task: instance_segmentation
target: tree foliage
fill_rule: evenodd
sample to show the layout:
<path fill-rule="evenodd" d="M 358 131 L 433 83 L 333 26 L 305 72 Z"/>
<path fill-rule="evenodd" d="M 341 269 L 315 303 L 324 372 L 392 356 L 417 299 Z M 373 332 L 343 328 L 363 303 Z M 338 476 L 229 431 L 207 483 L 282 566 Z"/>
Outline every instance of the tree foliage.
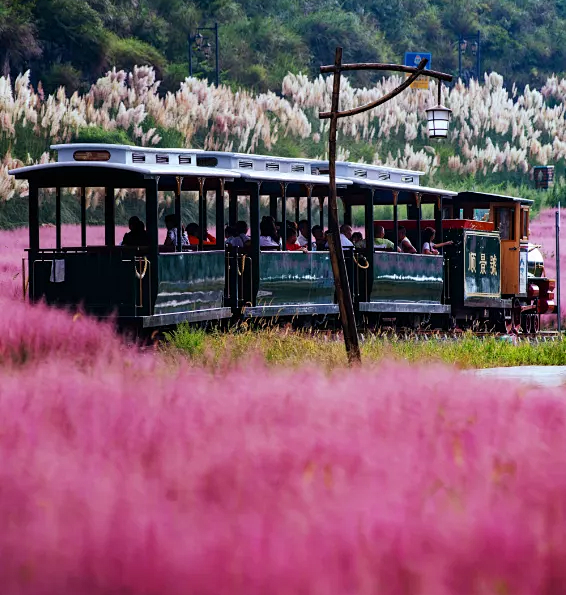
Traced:
<path fill-rule="evenodd" d="M 0 0 L 0 67 L 4 74 L 15 74 L 31 66 L 34 79 L 53 84 L 62 79 L 87 85 L 112 65 L 128 68 L 134 63 L 152 64 L 165 76 L 188 74 L 188 38 L 199 27 L 220 23 L 221 81 L 231 84 L 251 86 L 261 91 L 278 88 L 283 75 L 289 71 L 316 74 L 320 65 L 332 62 L 335 46 L 342 44 L 347 61 L 386 60 L 401 61 L 405 51 L 431 51 L 435 68 L 457 74 L 458 59 L 456 41 L 460 35 L 482 34 L 482 70 L 498 72 L 519 85 L 539 83 L 552 73 L 564 76 L 566 69 L 566 0 L 375 0 L 251 0 Z M 193 65 L 196 75 L 213 78 L 214 52 L 209 60 L 195 52 Z M 464 71 L 472 71 L 476 63 L 468 51 L 463 58 Z M 361 73 L 355 83 L 370 83 L 368 74 Z"/>

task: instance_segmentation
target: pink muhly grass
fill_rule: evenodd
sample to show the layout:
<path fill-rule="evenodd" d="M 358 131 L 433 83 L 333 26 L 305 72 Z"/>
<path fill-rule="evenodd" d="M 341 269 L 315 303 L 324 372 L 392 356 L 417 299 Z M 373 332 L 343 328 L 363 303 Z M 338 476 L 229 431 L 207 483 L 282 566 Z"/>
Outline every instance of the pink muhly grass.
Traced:
<path fill-rule="evenodd" d="M 530 391 L 501 383 L 489 384 L 441 367 L 413 368 L 394 363 L 327 376 L 317 370 L 277 371 L 253 364 L 254 373 L 241 369 L 215 375 L 182 367 L 174 371 L 138 368 L 135 359 L 127 369 L 117 360 L 85 374 L 70 358 L 65 362 L 50 362 L 6 371 L 0 390 L 0 416 L 4 420 L 0 437 L 0 583 L 8 594 L 87 593 L 321 593 L 562 593 L 565 577 L 566 536 L 561 521 L 566 510 L 566 472 L 561 471 L 566 443 L 566 394 L 562 391 Z"/>
<path fill-rule="evenodd" d="M 536 219 L 531 222 L 530 227 L 531 242 L 542 245 L 542 251 L 544 259 L 544 263 L 546 275 L 551 278 L 556 278 L 556 246 L 555 223 L 555 213 L 556 209 L 543 209 Z M 560 233 L 560 243 L 561 295 L 561 311 L 563 320 L 566 320 L 566 222 L 562 221 Z M 555 325 L 556 316 L 548 317 L 550 322 Z M 566 218 L 562 210 L 562 220 Z"/>
<path fill-rule="evenodd" d="M 25 595 L 128 593 L 132 594 L 376 593 L 401 594 L 501 593 L 553 595 L 564 592 L 566 539 L 562 521 L 566 512 L 566 472 L 562 461 L 566 447 L 566 390 L 531 390 L 501 382 L 487 382 L 441 366 L 420 367 L 389 363 L 327 375 L 318 369 L 275 370 L 253 361 L 243 368 L 213 372 L 191 368 L 125 346 L 108 325 L 40 305 L 34 306 L 0 298 L 0 461 L 0 582 L 2 594 Z M 13 231 L 12 253 L 28 241 Z"/>
<path fill-rule="evenodd" d="M 116 351 L 126 349 L 110 324 L 103 324 L 90 317 L 79 314 L 72 316 L 65 311 L 41 305 L 30 306 L 22 302 L 0 298 L 0 361 L 10 360 L 16 363 L 23 363 L 48 356 L 87 361 L 97 358 L 101 359 L 114 357 Z"/>

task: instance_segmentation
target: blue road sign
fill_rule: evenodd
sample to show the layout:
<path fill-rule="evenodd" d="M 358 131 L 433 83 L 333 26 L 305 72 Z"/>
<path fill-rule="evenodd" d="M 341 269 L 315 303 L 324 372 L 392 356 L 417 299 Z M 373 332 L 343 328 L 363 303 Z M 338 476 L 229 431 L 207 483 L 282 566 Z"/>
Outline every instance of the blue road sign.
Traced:
<path fill-rule="evenodd" d="M 425 52 L 406 52 L 404 58 L 404 66 L 417 67 L 423 58 L 427 58 L 428 62 L 424 70 L 431 70 L 431 53 Z M 411 87 L 419 89 L 429 89 L 429 81 L 428 77 L 420 76 L 416 81 L 412 83 Z"/>
<path fill-rule="evenodd" d="M 427 52 L 406 52 L 404 58 L 404 65 L 416 68 L 420 62 L 423 58 L 427 58 L 428 62 L 426 67 L 427 71 L 431 69 L 432 54 Z"/>

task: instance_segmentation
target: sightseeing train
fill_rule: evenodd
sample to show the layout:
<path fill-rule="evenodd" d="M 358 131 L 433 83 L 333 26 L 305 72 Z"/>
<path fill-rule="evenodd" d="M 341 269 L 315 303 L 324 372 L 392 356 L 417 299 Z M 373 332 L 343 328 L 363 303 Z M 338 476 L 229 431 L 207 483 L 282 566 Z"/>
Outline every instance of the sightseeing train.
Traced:
<path fill-rule="evenodd" d="M 286 221 L 304 219 L 309 227 L 326 224 L 329 177 L 327 161 L 184 149 L 166 149 L 100 144 L 66 144 L 53 146 L 59 161 L 15 169 L 9 173 L 29 182 L 29 234 L 28 267 L 30 301 L 81 309 L 98 316 L 115 316 L 120 325 L 149 330 L 183 323 L 228 322 L 259 319 L 308 321 L 312 325 L 339 319 L 329 252 L 316 247 L 309 232 L 305 251 L 263 250 L 260 239 L 260 223 L 264 215 L 281 221 L 282 247 L 286 247 Z M 344 249 L 351 293 L 359 325 L 395 325 L 404 327 L 467 328 L 534 333 L 540 329 L 540 315 L 555 312 L 554 280 L 546 278 L 541 254 L 529 241 L 529 216 L 532 200 L 474 192 L 457 192 L 421 185 L 422 172 L 358 163 L 338 162 L 336 174 L 341 223 L 350 225 L 363 214 L 363 246 Z M 145 196 L 145 246 L 121 245 L 116 236 L 116 191 L 130 188 Z M 70 246 L 62 244 L 61 189 L 77 188 L 81 207 L 81 245 Z M 104 246 L 87 244 L 87 189 L 98 188 L 104 196 Z M 40 246 L 42 195 L 47 189 L 55 195 L 56 247 Z M 182 205 L 188 191 L 198 195 L 197 241 L 187 244 L 182 241 Z M 437 254 L 399 253 L 399 234 L 402 230 L 420 253 L 426 229 L 434 228 L 436 244 L 445 244 Z M 244 207 L 249 225 L 249 240 L 242 248 L 226 246 L 224 227 L 239 220 Z M 163 223 L 167 215 L 177 231 L 174 245 L 165 245 Z M 388 250 L 376 248 L 376 234 L 383 236 L 383 229 L 392 247 Z"/>

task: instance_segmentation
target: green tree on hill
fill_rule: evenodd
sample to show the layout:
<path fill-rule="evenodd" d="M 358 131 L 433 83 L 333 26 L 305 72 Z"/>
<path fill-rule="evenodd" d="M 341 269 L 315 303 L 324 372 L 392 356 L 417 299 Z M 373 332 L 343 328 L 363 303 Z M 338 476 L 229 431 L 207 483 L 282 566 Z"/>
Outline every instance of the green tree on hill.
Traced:
<path fill-rule="evenodd" d="M 404 51 L 431 51 L 435 68 L 456 73 L 458 62 L 456 42 L 459 35 L 471 35 L 480 29 L 482 37 L 482 65 L 486 71 L 499 71 L 510 83 L 537 85 L 552 73 L 564 75 L 566 71 L 566 2 L 561 0 L 384 0 L 183 0 L 0 0 L 0 66 L 4 74 L 14 75 L 30 67 L 34 81 L 42 80 L 49 86 L 87 86 L 111 66 L 128 67 L 133 63 L 153 65 L 170 82 L 188 74 L 188 37 L 198 27 L 219 22 L 222 81 L 229 84 L 251 86 L 259 90 L 278 90 L 282 76 L 288 71 L 317 75 L 320 64 L 332 62 L 335 45 L 343 45 L 347 61 L 382 60 L 402 60 Z M 205 77 L 213 71 L 213 62 L 196 62 L 195 72 Z M 352 76 L 357 84 L 369 84 L 371 80 L 366 72 Z M 473 57 L 464 56 L 464 68 L 472 68 Z"/>

